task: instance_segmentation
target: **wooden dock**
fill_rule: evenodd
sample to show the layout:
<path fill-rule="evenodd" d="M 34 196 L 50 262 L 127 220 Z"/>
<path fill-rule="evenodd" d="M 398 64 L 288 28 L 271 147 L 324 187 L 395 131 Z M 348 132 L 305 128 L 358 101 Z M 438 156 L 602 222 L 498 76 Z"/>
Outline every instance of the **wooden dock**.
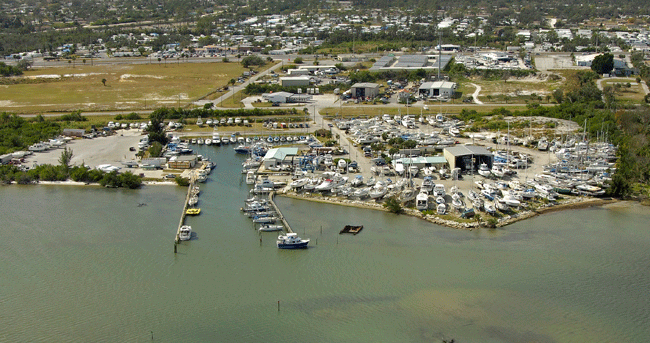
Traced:
<path fill-rule="evenodd" d="M 282 222 L 286 232 L 288 233 L 292 233 L 294 232 L 291 228 L 289 224 L 275 203 L 273 199 L 274 199 L 275 192 L 273 191 L 269 193 L 269 201 L 271 205 L 272 205 L 278 216 L 278 217 L 281 221 Z"/>
<path fill-rule="evenodd" d="M 180 220 L 175 237 L 175 245 L 179 243 L 180 241 L 180 230 L 184 223 L 186 216 L 186 212 L 189 205 L 189 200 L 191 196 L 192 192 L 193 187 L 194 188 L 195 184 L 194 177 L 190 182 L 185 200 Z"/>

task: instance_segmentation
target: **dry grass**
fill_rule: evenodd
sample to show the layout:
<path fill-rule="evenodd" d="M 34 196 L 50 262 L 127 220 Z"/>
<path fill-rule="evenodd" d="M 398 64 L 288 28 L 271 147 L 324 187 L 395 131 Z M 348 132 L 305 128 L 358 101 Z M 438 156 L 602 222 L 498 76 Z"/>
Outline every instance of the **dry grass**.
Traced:
<path fill-rule="evenodd" d="M 394 115 L 399 114 L 403 115 L 407 114 L 407 110 L 406 106 L 396 107 L 384 107 L 377 104 L 377 107 L 365 106 L 361 107 L 357 106 L 345 105 L 340 109 L 336 107 L 325 108 L 319 111 L 320 114 L 326 116 L 335 116 L 337 115 L 347 117 L 364 117 L 377 116 L 385 114 Z M 438 113 L 453 114 L 459 114 L 463 109 L 474 110 L 480 113 L 490 112 L 503 106 L 498 104 L 492 105 L 482 105 L 452 106 L 429 104 L 429 110 L 424 111 L 419 107 L 412 107 L 408 108 L 408 114 L 413 115 L 434 115 Z M 505 107 L 510 111 L 521 110 L 526 110 L 526 105 L 512 106 Z"/>
<path fill-rule="evenodd" d="M 622 87 L 615 91 L 615 95 L 617 100 L 625 101 L 638 102 L 636 103 L 643 101 L 645 96 L 645 92 L 640 84 L 636 84 L 636 81 L 632 79 L 629 80 L 625 79 L 614 79 L 601 82 L 603 87 L 610 86 L 614 87 L 615 84 L 622 84 Z M 628 88 L 624 85 L 629 82 L 632 84 L 630 88 Z"/>
<path fill-rule="evenodd" d="M 227 84 L 229 80 L 238 76 L 245 70 L 239 63 L 175 63 L 159 64 L 108 65 L 92 66 L 84 65 L 72 67 L 34 69 L 26 72 L 23 78 L 26 82 L 10 85 L 3 85 L 0 97 L 0 110 L 21 113 L 41 113 L 61 111 L 67 112 L 79 109 L 85 111 L 134 110 L 155 108 L 163 106 L 183 106 Z M 102 79 L 106 79 L 106 85 L 102 85 Z"/>

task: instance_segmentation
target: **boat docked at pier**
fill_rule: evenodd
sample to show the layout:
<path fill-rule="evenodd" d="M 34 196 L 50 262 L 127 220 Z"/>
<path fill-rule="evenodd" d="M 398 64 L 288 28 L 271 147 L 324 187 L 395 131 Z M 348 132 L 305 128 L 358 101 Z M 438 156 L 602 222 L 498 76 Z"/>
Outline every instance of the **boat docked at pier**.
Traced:
<path fill-rule="evenodd" d="M 191 236 L 192 230 L 191 226 L 187 225 L 182 225 L 179 231 L 179 240 L 184 241 L 190 240 Z"/>
<path fill-rule="evenodd" d="M 288 233 L 284 235 L 279 235 L 277 241 L 277 247 L 280 249 L 302 249 L 307 248 L 310 240 L 308 239 L 302 239 L 298 237 L 296 233 Z"/>

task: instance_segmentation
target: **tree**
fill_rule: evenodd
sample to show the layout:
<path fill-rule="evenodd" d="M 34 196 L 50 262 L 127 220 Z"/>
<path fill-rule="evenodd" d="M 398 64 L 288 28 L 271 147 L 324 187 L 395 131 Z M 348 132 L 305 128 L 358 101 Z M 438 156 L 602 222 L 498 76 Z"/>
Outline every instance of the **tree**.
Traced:
<path fill-rule="evenodd" d="M 301 57 L 297 57 L 294 59 L 294 63 L 297 64 L 301 64 L 303 63 L 303 59 Z"/>
<path fill-rule="evenodd" d="M 162 152 L 163 148 L 162 144 L 159 142 L 156 141 L 152 143 L 149 149 L 149 153 L 150 157 L 158 157 L 162 156 Z"/>
<path fill-rule="evenodd" d="M 609 53 L 599 55 L 595 57 L 591 65 L 591 69 L 595 72 L 599 74 L 606 74 L 611 72 L 614 67 L 614 56 Z"/>
<path fill-rule="evenodd" d="M 103 77 L 101 81 L 104 87 L 105 85 L 106 87 L 106 83 L 108 81 L 104 78 Z"/>
<path fill-rule="evenodd" d="M 59 162 L 62 167 L 65 168 L 66 172 L 67 172 L 70 166 L 70 162 L 71 162 L 73 156 L 73 152 L 71 148 L 65 147 L 61 154 L 59 158 Z"/>
<path fill-rule="evenodd" d="M 400 203 L 397 198 L 393 196 L 386 199 L 384 206 L 386 208 L 392 213 L 398 214 L 403 213 L 403 209 Z"/>

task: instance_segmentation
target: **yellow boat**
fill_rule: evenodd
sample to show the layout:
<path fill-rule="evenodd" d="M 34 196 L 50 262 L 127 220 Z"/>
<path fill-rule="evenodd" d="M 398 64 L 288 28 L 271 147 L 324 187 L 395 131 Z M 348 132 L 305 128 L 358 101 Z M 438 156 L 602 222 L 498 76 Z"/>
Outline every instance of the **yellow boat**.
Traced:
<path fill-rule="evenodd" d="M 186 210 L 186 214 L 189 215 L 196 215 L 200 214 L 201 210 L 200 208 L 190 208 Z"/>

